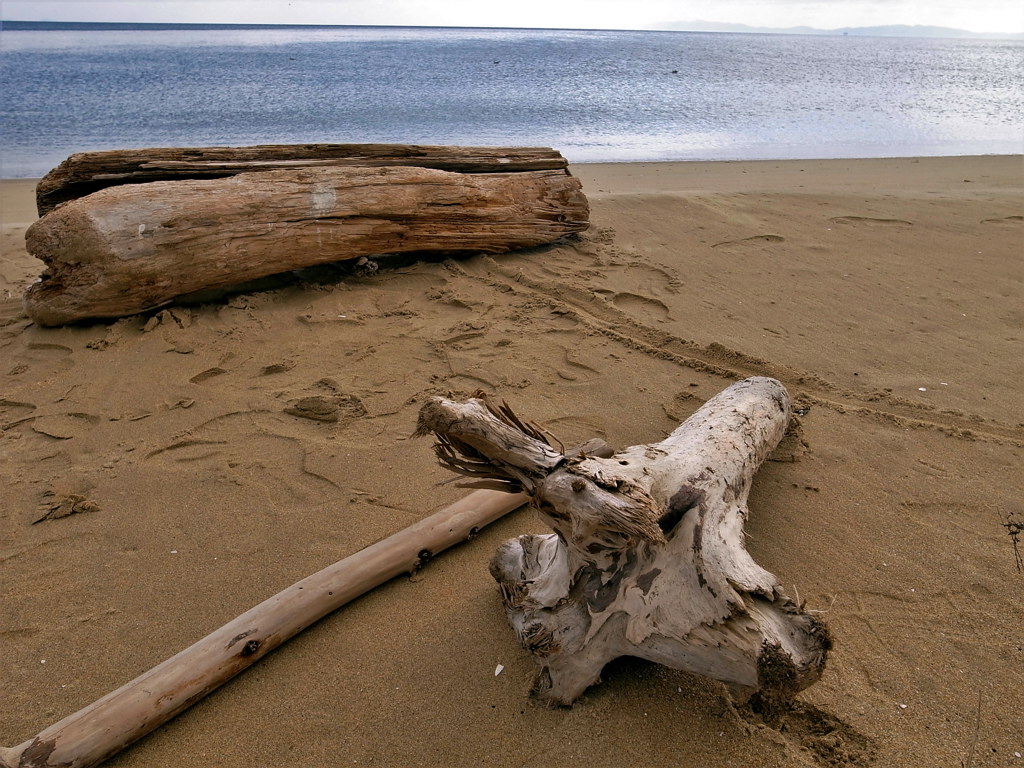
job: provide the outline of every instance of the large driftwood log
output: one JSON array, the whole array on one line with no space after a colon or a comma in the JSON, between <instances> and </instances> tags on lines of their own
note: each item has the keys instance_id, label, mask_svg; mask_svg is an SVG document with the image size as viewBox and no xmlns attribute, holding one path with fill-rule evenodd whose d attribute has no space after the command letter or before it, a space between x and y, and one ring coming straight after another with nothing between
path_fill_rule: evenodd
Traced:
<instances>
[{"instance_id":1,"label":"large driftwood log","mask_svg":"<svg viewBox=\"0 0 1024 768\"><path fill-rule=\"evenodd\" d=\"M565 170L568 162L555 149L541 147L474 147L386 144L322 144L264 145L244 147L164 148L112 150L77 153L69 157L45 176L36 187L37 212L42 216L59 204L111 186L155 181L226 177L245 172L321 166L413 166L468 173L511 172L530 170Z\"/></svg>"},{"instance_id":2,"label":"large driftwood log","mask_svg":"<svg viewBox=\"0 0 1024 768\"><path fill-rule=\"evenodd\" d=\"M503 545L492 560L491 573L498 582L510 622L523 645L532 652L539 667L533 692L551 704L569 705L599 678L602 668L617 656L635 656L724 681L736 695L747 697L756 692L765 703L787 699L820 678L831 642L825 625L787 597L774 576L756 564L745 549L743 528L752 476L785 433L792 412L785 387L771 378L751 378L733 385L707 403L661 443L631 447L610 458L568 458L510 415L477 398L462 404L438 398L423 405L418 432L437 434L440 461L450 469L529 494L555 534L522 536Z\"/></svg>"},{"instance_id":3,"label":"large driftwood log","mask_svg":"<svg viewBox=\"0 0 1024 768\"><path fill-rule=\"evenodd\" d=\"M223 179L162 182L108 188L60 206L32 225L26 234L27 250L48 265L40 281L26 291L25 306L32 319L42 325L62 325L88 318L117 317L154 308L184 294L231 285L272 274L328 262L389 253L496 253L548 243L588 227L589 209L579 181L564 170L482 174L461 174L427 168L312 168L241 174Z\"/></svg>"}]
</instances>

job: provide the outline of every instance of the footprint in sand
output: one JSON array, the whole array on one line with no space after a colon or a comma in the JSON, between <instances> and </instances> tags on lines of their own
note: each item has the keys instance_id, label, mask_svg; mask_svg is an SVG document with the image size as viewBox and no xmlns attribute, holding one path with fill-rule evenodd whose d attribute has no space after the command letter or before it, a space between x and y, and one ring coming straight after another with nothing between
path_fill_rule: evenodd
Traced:
<instances>
[{"instance_id":1,"label":"footprint in sand","mask_svg":"<svg viewBox=\"0 0 1024 768\"><path fill-rule=\"evenodd\" d=\"M737 709L737 713L746 721L756 726L772 728L778 733L779 738L790 743L796 750L809 752L814 764L825 766L867 765L873 763L877 755L878 747L874 740L839 718L810 704L796 702L784 707L774 706L755 698L751 703Z\"/></svg>"},{"instance_id":2,"label":"footprint in sand","mask_svg":"<svg viewBox=\"0 0 1024 768\"><path fill-rule=\"evenodd\" d=\"M225 369L218 367L214 367L205 370L189 379L190 382L198 384L220 375L227 373Z\"/></svg>"},{"instance_id":3,"label":"footprint in sand","mask_svg":"<svg viewBox=\"0 0 1024 768\"><path fill-rule=\"evenodd\" d=\"M1024 216L1018 215L1013 215L1004 217L984 219L980 221L983 224L993 225L1003 227L1015 227L1024 223Z\"/></svg>"},{"instance_id":4,"label":"footprint in sand","mask_svg":"<svg viewBox=\"0 0 1024 768\"><path fill-rule=\"evenodd\" d=\"M71 347L58 343L36 342L29 342L26 346L27 352L24 356L25 362L59 366L66 368L71 366L73 351Z\"/></svg>"},{"instance_id":5,"label":"footprint in sand","mask_svg":"<svg viewBox=\"0 0 1024 768\"><path fill-rule=\"evenodd\" d=\"M854 591L844 593L843 597L847 604L847 615L862 622L866 632L856 641L864 650L852 649L854 656L875 655L883 651L898 659L911 660L915 658L912 648L942 645L948 647L955 645L965 648L975 648L986 654L996 652L1000 642L991 636L980 635L965 627L953 627L942 616L981 617L975 596L991 588L976 581L968 588L959 588L955 591L939 589L932 590L916 589L909 597L905 591L896 592Z\"/></svg>"},{"instance_id":6,"label":"footprint in sand","mask_svg":"<svg viewBox=\"0 0 1024 768\"><path fill-rule=\"evenodd\" d=\"M662 408L671 421L678 423L682 423L706 402L704 398L702 398L693 391L684 390L675 394L670 403L663 403Z\"/></svg>"},{"instance_id":7,"label":"footprint in sand","mask_svg":"<svg viewBox=\"0 0 1024 768\"><path fill-rule=\"evenodd\" d=\"M85 435L93 425L99 422L100 418L92 414L80 413L67 413L61 414L39 416L31 422L33 431L56 439L65 440Z\"/></svg>"},{"instance_id":8,"label":"footprint in sand","mask_svg":"<svg viewBox=\"0 0 1024 768\"><path fill-rule=\"evenodd\" d=\"M900 219L856 216L840 216L830 218L831 222L837 224L863 225L874 226L913 226L912 222Z\"/></svg>"},{"instance_id":9,"label":"footprint in sand","mask_svg":"<svg viewBox=\"0 0 1024 768\"><path fill-rule=\"evenodd\" d=\"M415 310L410 309L410 304L416 305L411 298L426 295L434 291L443 290L448 281L443 276L427 271L414 269L406 272L398 271L388 271L374 278L373 286L375 290L367 296L373 307L373 314L416 314Z\"/></svg>"},{"instance_id":10,"label":"footprint in sand","mask_svg":"<svg viewBox=\"0 0 1024 768\"><path fill-rule=\"evenodd\" d=\"M608 294L625 293L654 298L665 295L674 295L680 292L681 284L679 279L665 270L660 268L634 262L624 266L619 265L603 267L599 270L590 270L577 273L580 277L594 285L600 292Z\"/></svg>"},{"instance_id":11,"label":"footprint in sand","mask_svg":"<svg viewBox=\"0 0 1024 768\"><path fill-rule=\"evenodd\" d=\"M557 437L567 443L580 442L596 437L603 439L607 438L607 431L603 423L584 417L568 415L545 420L542 425L545 429L555 433Z\"/></svg>"},{"instance_id":12,"label":"footprint in sand","mask_svg":"<svg viewBox=\"0 0 1024 768\"><path fill-rule=\"evenodd\" d=\"M159 456L179 462L189 462L198 461L219 456L223 451L219 448L207 448L207 446L221 446L230 444L228 440L217 440L193 438L186 438L152 450L145 455L145 459L149 460Z\"/></svg>"},{"instance_id":13,"label":"footprint in sand","mask_svg":"<svg viewBox=\"0 0 1024 768\"><path fill-rule=\"evenodd\" d=\"M8 410L14 411L19 409L25 413L18 414L20 417L37 409L35 403L16 401L0 397L0 417L6 416Z\"/></svg>"},{"instance_id":14,"label":"footprint in sand","mask_svg":"<svg viewBox=\"0 0 1024 768\"><path fill-rule=\"evenodd\" d=\"M296 366L296 362L289 360L284 361L267 365L261 367L259 373L260 376L274 375L287 372Z\"/></svg>"},{"instance_id":15,"label":"footprint in sand","mask_svg":"<svg viewBox=\"0 0 1024 768\"><path fill-rule=\"evenodd\" d=\"M0 338L5 338L21 332L30 323L20 300L20 293L13 293L8 289L0 294L0 329L4 329ZM0 282L5 279L0 273ZM9 285L11 281L7 281Z\"/></svg>"},{"instance_id":16,"label":"footprint in sand","mask_svg":"<svg viewBox=\"0 0 1024 768\"><path fill-rule=\"evenodd\" d=\"M334 380L326 378L318 381L311 389L316 393L289 400L284 412L292 416L322 422L337 423L343 426L365 415L367 411L361 400L355 395L342 390Z\"/></svg>"},{"instance_id":17,"label":"footprint in sand","mask_svg":"<svg viewBox=\"0 0 1024 768\"><path fill-rule=\"evenodd\" d=\"M37 350L54 351L67 354L72 353L72 349L66 345L55 343L33 342L29 342L27 348L31 350Z\"/></svg>"},{"instance_id":18,"label":"footprint in sand","mask_svg":"<svg viewBox=\"0 0 1024 768\"><path fill-rule=\"evenodd\" d=\"M300 398L294 401L284 409L285 413L298 417L318 421L335 423L342 421L347 422L366 414L366 410L359 398L350 394L333 394L331 395L314 395Z\"/></svg>"},{"instance_id":19,"label":"footprint in sand","mask_svg":"<svg viewBox=\"0 0 1024 768\"><path fill-rule=\"evenodd\" d=\"M632 316L645 321L653 321L662 322L669 319L669 311L667 306L659 300L631 293L615 293L611 300L614 306Z\"/></svg>"},{"instance_id":20,"label":"footprint in sand","mask_svg":"<svg viewBox=\"0 0 1024 768\"><path fill-rule=\"evenodd\" d=\"M735 240L723 241L712 245L711 248L723 248L732 251L739 251L769 244L775 244L785 242L785 237L774 234L763 234Z\"/></svg>"},{"instance_id":21,"label":"footprint in sand","mask_svg":"<svg viewBox=\"0 0 1024 768\"><path fill-rule=\"evenodd\" d=\"M263 487L268 495L308 501L310 481L319 488L326 484L337 489L343 481L345 466L329 460L335 455L330 451L319 450L310 439L309 426L303 427L300 420L283 420L278 412L252 409L221 414L191 428L183 438L149 451L144 458L148 461L185 466L192 477L230 481L246 487Z\"/></svg>"},{"instance_id":22,"label":"footprint in sand","mask_svg":"<svg viewBox=\"0 0 1024 768\"><path fill-rule=\"evenodd\" d=\"M578 383L587 383L603 375L602 372L584 363L580 360L575 358L572 351L566 348L562 348L565 366L556 369L557 375L562 379L569 382Z\"/></svg>"},{"instance_id":23,"label":"footprint in sand","mask_svg":"<svg viewBox=\"0 0 1024 768\"><path fill-rule=\"evenodd\" d=\"M647 295L676 294L680 292L680 282L678 278L661 268L638 264L630 264L624 273L625 285L642 294Z\"/></svg>"}]
</instances>

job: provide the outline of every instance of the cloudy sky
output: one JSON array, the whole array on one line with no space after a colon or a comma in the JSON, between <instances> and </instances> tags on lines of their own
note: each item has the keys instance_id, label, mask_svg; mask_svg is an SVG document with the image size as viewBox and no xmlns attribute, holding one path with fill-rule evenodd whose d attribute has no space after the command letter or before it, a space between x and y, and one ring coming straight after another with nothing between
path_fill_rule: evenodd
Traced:
<instances>
[{"instance_id":1,"label":"cloudy sky","mask_svg":"<svg viewBox=\"0 0 1024 768\"><path fill-rule=\"evenodd\" d=\"M979 32L1024 32L1024 4L1019 0L512 0L506 3L481 0L6 0L0 2L0 18L23 20L249 23L348 24L626 29L650 28L678 21L700 20L774 27L805 25L820 28L890 24L919 24L954 27Z\"/></svg>"}]
</instances>

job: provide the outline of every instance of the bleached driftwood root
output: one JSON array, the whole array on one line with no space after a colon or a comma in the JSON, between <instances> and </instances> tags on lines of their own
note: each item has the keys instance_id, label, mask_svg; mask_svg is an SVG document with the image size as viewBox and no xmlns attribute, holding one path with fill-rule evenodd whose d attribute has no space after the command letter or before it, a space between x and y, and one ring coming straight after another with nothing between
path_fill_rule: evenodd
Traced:
<instances>
[{"instance_id":1,"label":"bleached driftwood root","mask_svg":"<svg viewBox=\"0 0 1024 768\"><path fill-rule=\"evenodd\" d=\"M756 694L765 701L785 700L820 678L831 643L826 626L788 598L773 575L755 563L743 545L748 494L755 471L783 437L791 416L790 397L779 381L758 376L734 384L708 402L661 443L630 447L610 458L567 457L547 443L540 432L479 398L462 403L436 398L423 405L418 432L437 434L439 459L450 469L479 478L484 484L528 493L555 534L521 536L502 545L491 562L512 627L539 665L533 692L551 704L568 705L599 679L602 668L617 656L634 656L721 680L738 696Z\"/></svg>"}]
</instances>

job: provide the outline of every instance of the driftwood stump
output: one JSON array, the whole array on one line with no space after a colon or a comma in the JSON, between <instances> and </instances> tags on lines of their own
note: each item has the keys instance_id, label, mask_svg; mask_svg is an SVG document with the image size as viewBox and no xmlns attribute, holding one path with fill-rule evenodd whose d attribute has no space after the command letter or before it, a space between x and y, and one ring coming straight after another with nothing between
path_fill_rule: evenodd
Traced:
<instances>
[{"instance_id":1,"label":"driftwood stump","mask_svg":"<svg viewBox=\"0 0 1024 768\"><path fill-rule=\"evenodd\" d=\"M660 443L630 447L610 458L567 457L548 443L541 432L479 398L462 403L436 398L422 406L418 433L434 432L441 464L490 486L528 493L555 534L521 536L504 544L490 563L514 631L539 665L533 692L549 703L568 706L599 678L603 666L621 655L635 656L723 681L739 697L756 693L766 701L786 699L819 679L831 644L826 626L787 597L775 577L755 563L744 547L743 529L753 474L785 434L791 415L790 397L775 379L757 377L736 383L711 400Z\"/></svg>"},{"instance_id":2,"label":"driftwood stump","mask_svg":"<svg viewBox=\"0 0 1024 768\"><path fill-rule=\"evenodd\" d=\"M226 178L158 182L114 186L62 204L32 225L26 233L27 250L48 265L40 280L26 291L24 303L30 317L41 326L63 325L90 318L119 317L155 308L185 294L224 287L299 268L381 254L438 253L446 254L495 253L545 244L588 228L589 209L579 181L564 170L468 174L416 167L328 167L243 173Z\"/></svg>"}]
</instances>

